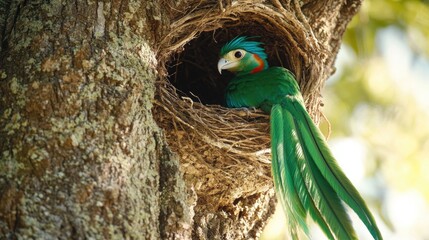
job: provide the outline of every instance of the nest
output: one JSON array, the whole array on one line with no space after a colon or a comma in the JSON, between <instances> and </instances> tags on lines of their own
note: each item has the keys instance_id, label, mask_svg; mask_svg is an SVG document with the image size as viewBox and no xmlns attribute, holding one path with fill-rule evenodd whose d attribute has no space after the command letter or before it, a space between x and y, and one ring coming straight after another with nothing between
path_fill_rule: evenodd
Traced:
<instances>
[{"instance_id":1,"label":"nest","mask_svg":"<svg viewBox=\"0 0 429 240\"><path fill-rule=\"evenodd\" d=\"M185 14L171 25L172 32L165 36L160 44L159 55L159 71L162 77L157 83L157 94L154 111L157 122L164 130L168 142L173 151L180 155L181 169L186 179L194 184L191 188L195 189L200 201L207 202L215 208L224 208L236 204L239 199L272 189L270 158L269 115L254 109L229 109L224 107L224 90L231 75L217 73L217 67L220 47L237 35L259 36L269 57L268 61L271 66L283 66L291 70L295 75L308 106L319 106L319 91L313 91L320 86L314 82L320 82L317 67L322 65L324 50L320 47L306 24L298 6L282 5L277 1L272 1L271 5L251 2L224 7L215 3L209 3ZM313 114L318 111L309 109Z\"/></svg>"}]
</instances>

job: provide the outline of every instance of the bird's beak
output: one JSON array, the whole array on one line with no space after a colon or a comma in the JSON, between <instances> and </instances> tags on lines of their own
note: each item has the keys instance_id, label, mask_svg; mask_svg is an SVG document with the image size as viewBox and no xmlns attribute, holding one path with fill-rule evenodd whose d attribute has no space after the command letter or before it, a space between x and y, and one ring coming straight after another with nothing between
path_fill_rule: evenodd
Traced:
<instances>
[{"instance_id":1,"label":"bird's beak","mask_svg":"<svg viewBox=\"0 0 429 240\"><path fill-rule=\"evenodd\" d=\"M240 61L234 60L232 60L232 61L225 58L221 58L218 62L218 70L221 75L222 70L229 70L231 72L235 72L238 70L235 68L239 67Z\"/></svg>"},{"instance_id":2,"label":"bird's beak","mask_svg":"<svg viewBox=\"0 0 429 240\"><path fill-rule=\"evenodd\" d=\"M224 67L230 62L224 58L220 58L222 59L219 59L217 67L218 67L218 70L220 74L222 74L222 70L224 69L228 69Z\"/></svg>"}]
</instances>

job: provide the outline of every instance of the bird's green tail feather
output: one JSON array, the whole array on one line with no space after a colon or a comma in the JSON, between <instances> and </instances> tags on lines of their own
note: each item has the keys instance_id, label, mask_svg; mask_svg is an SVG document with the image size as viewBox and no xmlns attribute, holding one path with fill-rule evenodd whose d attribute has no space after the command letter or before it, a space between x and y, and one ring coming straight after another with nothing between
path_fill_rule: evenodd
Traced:
<instances>
[{"instance_id":1,"label":"bird's green tail feather","mask_svg":"<svg viewBox=\"0 0 429 240\"><path fill-rule=\"evenodd\" d=\"M276 105L272 108L270 121L271 129L272 166L272 172L274 180L274 184L276 189L278 198L288 216L288 224L289 230L293 239L298 239L298 226L308 235L308 229L305 218L306 218L306 212L300 199L298 190L295 186L293 178L295 174L286 160L288 157L290 151L293 151L292 146L285 141L285 128L287 126L284 122L283 114L280 105Z\"/></svg>"},{"instance_id":2,"label":"bird's green tail feather","mask_svg":"<svg viewBox=\"0 0 429 240\"><path fill-rule=\"evenodd\" d=\"M319 130L314 124L300 101L285 98L281 104L277 104L272 107L271 114L272 167L274 182L279 199L288 215L290 231L295 240L298 226L308 235L308 228L305 220L308 212L329 239L356 239L356 235L341 200L348 204L359 216L375 239L382 239L381 235L369 210L357 191L339 168Z\"/></svg>"},{"instance_id":3,"label":"bird's green tail feather","mask_svg":"<svg viewBox=\"0 0 429 240\"><path fill-rule=\"evenodd\" d=\"M301 143L305 144L304 148L308 150L309 154L325 179L343 201L353 209L365 225L370 232L374 239L382 239L381 234L371 213L357 190L341 170L331 152L329 149L325 140L319 129L314 125L310 117L301 103L297 102L287 102L292 105L290 108L291 112L296 118L298 123L297 125L298 131L302 134L304 141Z\"/></svg>"},{"instance_id":4,"label":"bird's green tail feather","mask_svg":"<svg viewBox=\"0 0 429 240\"><path fill-rule=\"evenodd\" d=\"M283 120L279 125L283 125L283 140L286 144L284 151L284 159L274 158L283 161L288 167L290 176L287 180L296 189L298 197L298 203L294 203L297 205L304 206L304 213L301 215L305 218L308 211L314 220L318 223L321 228L330 239L334 239L329 228L328 224L324 219L317 206L310 192L311 188L306 185L305 178L307 178L302 165L305 159L299 143L299 139L295 129L295 125L293 117L288 111L281 108L279 104L275 107L277 112L281 112Z\"/></svg>"}]
</instances>

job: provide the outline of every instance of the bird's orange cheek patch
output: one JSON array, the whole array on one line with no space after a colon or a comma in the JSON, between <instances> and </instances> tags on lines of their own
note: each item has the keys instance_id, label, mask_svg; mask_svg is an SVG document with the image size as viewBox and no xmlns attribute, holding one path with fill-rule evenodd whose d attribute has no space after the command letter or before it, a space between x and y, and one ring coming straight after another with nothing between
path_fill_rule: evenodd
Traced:
<instances>
[{"instance_id":1,"label":"bird's orange cheek patch","mask_svg":"<svg viewBox=\"0 0 429 240\"><path fill-rule=\"evenodd\" d=\"M254 68L251 72L252 73L256 73L262 71L264 68L264 62L258 55L254 54L253 55L254 57L258 63L258 67Z\"/></svg>"}]
</instances>

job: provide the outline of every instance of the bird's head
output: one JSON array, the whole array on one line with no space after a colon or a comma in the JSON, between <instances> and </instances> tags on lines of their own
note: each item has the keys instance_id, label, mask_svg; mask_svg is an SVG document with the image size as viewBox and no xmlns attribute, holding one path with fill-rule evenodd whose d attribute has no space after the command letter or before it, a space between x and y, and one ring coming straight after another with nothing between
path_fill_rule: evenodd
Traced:
<instances>
[{"instance_id":1,"label":"bird's head","mask_svg":"<svg viewBox=\"0 0 429 240\"><path fill-rule=\"evenodd\" d=\"M227 70L238 75L243 75L251 73L255 73L264 70L268 68L267 55L262 47L261 48L262 43L254 41L246 41L250 38L245 36L240 36L235 38L223 46L220 52L220 59L218 62L218 69L220 73L224 70Z\"/></svg>"}]
</instances>

